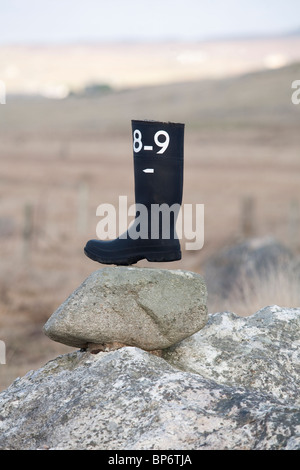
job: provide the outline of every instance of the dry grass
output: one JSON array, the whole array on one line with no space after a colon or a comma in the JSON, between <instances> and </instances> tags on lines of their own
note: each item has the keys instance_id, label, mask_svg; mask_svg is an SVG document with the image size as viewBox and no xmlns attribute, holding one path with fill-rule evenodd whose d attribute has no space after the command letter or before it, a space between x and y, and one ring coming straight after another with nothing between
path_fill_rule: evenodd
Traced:
<instances>
[{"instance_id":1,"label":"dry grass","mask_svg":"<svg viewBox=\"0 0 300 470\"><path fill-rule=\"evenodd\" d=\"M213 298L209 303L209 311L213 312L220 311L231 311L243 316L249 316L266 306L271 305L276 305L289 308L300 306L300 276L299 265L296 272L294 264L285 265L287 263L280 263L271 269L266 269L264 273L258 273L254 270L250 271L247 268L247 273L242 269L238 280L231 290L227 299L217 298Z\"/></svg>"}]
</instances>

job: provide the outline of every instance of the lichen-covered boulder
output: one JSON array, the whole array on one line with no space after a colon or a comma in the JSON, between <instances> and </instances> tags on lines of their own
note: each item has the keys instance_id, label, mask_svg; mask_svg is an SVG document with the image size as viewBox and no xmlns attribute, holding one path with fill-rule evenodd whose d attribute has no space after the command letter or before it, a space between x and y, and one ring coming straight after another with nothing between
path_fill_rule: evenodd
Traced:
<instances>
[{"instance_id":1,"label":"lichen-covered boulder","mask_svg":"<svg viewBox=\"0 0 300 470\"><path fill-rule=\"evenodd\" d=\"M221 385L200 375L176 369L163 359L138 348L125 347L118 350L94 355L88 352L75 352L61 356L13 383L8 389L0 394L0 449L17 450L45 449L60 450L145 450L149 449L168 450L198 450L295 449L300 448L299 423L300 408L294 404L284 403L265 391L256 391L241 387Z\"/></svg>"},{"instance_id":2,"label":"lichen-covered boulder","mask_svg":"<svg viewBox=\"0 0 300 470\"><path fill-rule=\"evenodd\" d=\"M241 318L229 313L211 314L208 324L191 338L168 350L163 350L164 358L134 347L124 347L114 351L92 354L87 351L78 351L60 356L36 371L31 371L0 394L0 449L6 449L127 450L224 450L300 450L300 405L297 391L299 387L299 321L300 309L282 309L278 307L268 307L250 317Z\"/></svg>"},{"instance_id":3,"label":"lichen-covered boulder","mask_svg":"<svg viewBox=\"0 0 300 470\"><path fill-rule=\"evenodd\" d=\"M85 348L90 345L120 344L139 347L146 350L154 350L166 348L191 335L202 328L206 323L208 318L206 302L207 294L204 279L198 274L189 271L123 267L106 267L91 274L69 297L48 320L44 327L44 333L53 340L71 346Z\"/></svg>"},{"instance_id":4,"label":"lichen-covered boulder","mask_svg":"<svg viewBox=\"0 0 300 470\"><path fill-rule=\"evenodd\" d=\"M163 354L165 359L177 367L197 373L204 377L214 380L221 384L232 386L241 386L250 389L260 390L273 395L284 402L291 401L300 403L299 389L300 385L300 309L291 309L274 306L268 306L248 317L241 317L229 312L218 313L211 315L205 328L167 350Z\"/></svg>"}]
</instances>

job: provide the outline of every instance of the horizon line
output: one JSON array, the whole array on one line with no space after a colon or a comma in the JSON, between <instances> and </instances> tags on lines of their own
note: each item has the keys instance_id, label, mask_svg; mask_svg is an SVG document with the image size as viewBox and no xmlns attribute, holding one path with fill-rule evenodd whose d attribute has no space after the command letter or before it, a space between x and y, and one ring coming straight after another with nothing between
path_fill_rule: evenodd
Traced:
<instances>
[{"instance_id":1,"label":"horizon line","mask_svg":"<svg viewBox=\"0 0 300 470\"><path fill-rule=\"evenodd\" d=\"M128 45L145 44L192 43L223 42L256 40L300 38L300 28L291 31L268 33L254 33L236 34L189 38L182 38L173 36L157 38L140 38L136 37L128 38L84 38L86 39L80 38L57 40L40 40L18 41L10 41L0 42L0 47L44 47L67 46L87 46L110 45Z\"/></svg>"}]
</instances>

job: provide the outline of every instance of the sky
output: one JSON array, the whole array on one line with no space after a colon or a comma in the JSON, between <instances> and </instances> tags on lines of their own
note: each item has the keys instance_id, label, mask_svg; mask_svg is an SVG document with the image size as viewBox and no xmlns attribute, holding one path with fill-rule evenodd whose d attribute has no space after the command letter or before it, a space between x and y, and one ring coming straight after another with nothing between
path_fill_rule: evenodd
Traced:
<instances>
[{"instance_id":1,"label":"sky","mask_svg":"<svg viewBox=\"0 0 300 470\"><path fill-rule=\"evenodd\" d=\"M25 44L90 42L130 40L176 40L181 41L230 38L234 37L278 34L300 29L300 0L294 0L102 0L0 0L0 44Z\"/></svg>"}]
</instances>

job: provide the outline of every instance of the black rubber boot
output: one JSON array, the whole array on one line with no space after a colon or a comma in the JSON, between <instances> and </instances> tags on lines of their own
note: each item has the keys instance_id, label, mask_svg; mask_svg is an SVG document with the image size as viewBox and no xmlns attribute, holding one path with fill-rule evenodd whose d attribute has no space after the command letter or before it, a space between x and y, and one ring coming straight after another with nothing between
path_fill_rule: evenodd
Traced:
<instances>
[{"instance_id":1,"label":"black rubber boot","mask_svg":"<svg viewBox=\"0 0 300 470\"><path fill-rule=\"evenodd\" d=\"M103 264L130 265L135 263L142 259L146 259L151 262L167 262L181 259L181 250L175 227L176 221L182 200L183 186L184 124L132 120L136 215L134 222L127 231L114 240L89 240L84 249L85 254L93 260Z\"/></svg>"}]
</instances>

